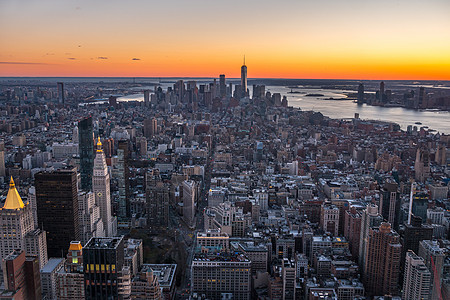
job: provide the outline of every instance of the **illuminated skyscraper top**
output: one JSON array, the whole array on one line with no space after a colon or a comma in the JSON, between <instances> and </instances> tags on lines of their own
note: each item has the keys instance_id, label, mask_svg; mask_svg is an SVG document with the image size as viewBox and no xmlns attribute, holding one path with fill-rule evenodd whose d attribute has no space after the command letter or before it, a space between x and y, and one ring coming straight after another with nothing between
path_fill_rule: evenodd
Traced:
<instances>
[{"instance_id":1,"label":"illuminated skyscraper top","mask_svg":"<svg viewBox=\"0 0 450 300\"><path fill-rule=\"evenodd\" d=\"M242 95L243 97L247 96L247 66L245 64L245 55L244 57L244 63L241 68L241 79Z\"/></svg>"}]
</instances>

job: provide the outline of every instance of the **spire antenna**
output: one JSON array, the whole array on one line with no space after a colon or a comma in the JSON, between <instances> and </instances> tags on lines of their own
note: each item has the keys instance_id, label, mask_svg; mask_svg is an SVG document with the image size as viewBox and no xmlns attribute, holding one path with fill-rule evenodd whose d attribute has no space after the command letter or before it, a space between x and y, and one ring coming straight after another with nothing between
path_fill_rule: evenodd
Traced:
<instances>
[{"instance_id":1,"label":"spire antenna","mask_svg":"<svg viewBox=\"0 0 450 300\"><path fill-rule=\"evenodd\" d=\"M244 56L244 63L243 63L245 66L245 53Z\"/></svg>"}]
</instances>

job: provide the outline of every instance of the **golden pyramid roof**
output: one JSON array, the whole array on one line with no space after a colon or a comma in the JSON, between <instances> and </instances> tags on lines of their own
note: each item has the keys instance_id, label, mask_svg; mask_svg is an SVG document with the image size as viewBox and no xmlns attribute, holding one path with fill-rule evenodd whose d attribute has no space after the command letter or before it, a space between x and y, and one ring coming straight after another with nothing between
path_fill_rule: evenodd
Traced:
<instances>
[{"instance_id":1,"label":"golden pyramid roof","mask_svg":"<svg viewBox=\"0 0 450 300\"><path fill-rule=\"evenodd\" d=\"M2 209L19 209L24 208L24 204L15 186L15 184L12 177L11 176L10 186L5 203Z\"/></svg>"}]
</instances>

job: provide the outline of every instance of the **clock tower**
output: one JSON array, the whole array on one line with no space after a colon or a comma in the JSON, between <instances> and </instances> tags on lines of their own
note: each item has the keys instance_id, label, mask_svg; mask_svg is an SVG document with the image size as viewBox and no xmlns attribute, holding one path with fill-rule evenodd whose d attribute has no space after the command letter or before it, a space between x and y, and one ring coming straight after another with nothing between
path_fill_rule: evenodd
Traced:
<instances>
[{"instance_id":1,"label":"clock tower","mask_svg":"<svg viewBox=\"0 0 450 300\"><path fill-rule=\"evenodd\" d=\"M111 207L110 184L110 177L108 172L108 168L106 162L105 155L102 149L102 143L100 142L100 138L98 138L97 146L96 155L94 162L93 174L92 181L93 190L95 197L96 204L100 207L100 215L105 227L105 234L108 236L115 236L117 231L117 225L116 218L111 216Z\"/></svg>"}]
</instances>

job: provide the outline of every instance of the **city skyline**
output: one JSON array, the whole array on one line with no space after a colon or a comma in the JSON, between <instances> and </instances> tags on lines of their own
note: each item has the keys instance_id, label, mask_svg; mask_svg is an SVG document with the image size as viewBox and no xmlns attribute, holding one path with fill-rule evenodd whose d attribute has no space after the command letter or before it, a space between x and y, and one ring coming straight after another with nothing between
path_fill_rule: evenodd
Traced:
<instances>
[{"instance_id":1,"label":"city skyline","mask_svg":"<svg viewBox=\"0 0 450 300\"><path fill-rule=\"evenodd\" d=\"M426 1L409 1L362 3L351 0L341 3L326 1L284 1L274 4L267 1L254 1L223 3L213 3L199 0L192 2L175 1L142 3L138 1L121 2L49 1L33 2L3 1L0 5L0 36L5 42L0 47L0 76L175 77L217 77L219 73L231 78L239 78L239 71L235 67L245 55L251 70L248 78L266 78L424 80L450 80L450 43L448 14L450 3L442 0Z\"/></svg>"}]
</instances>

